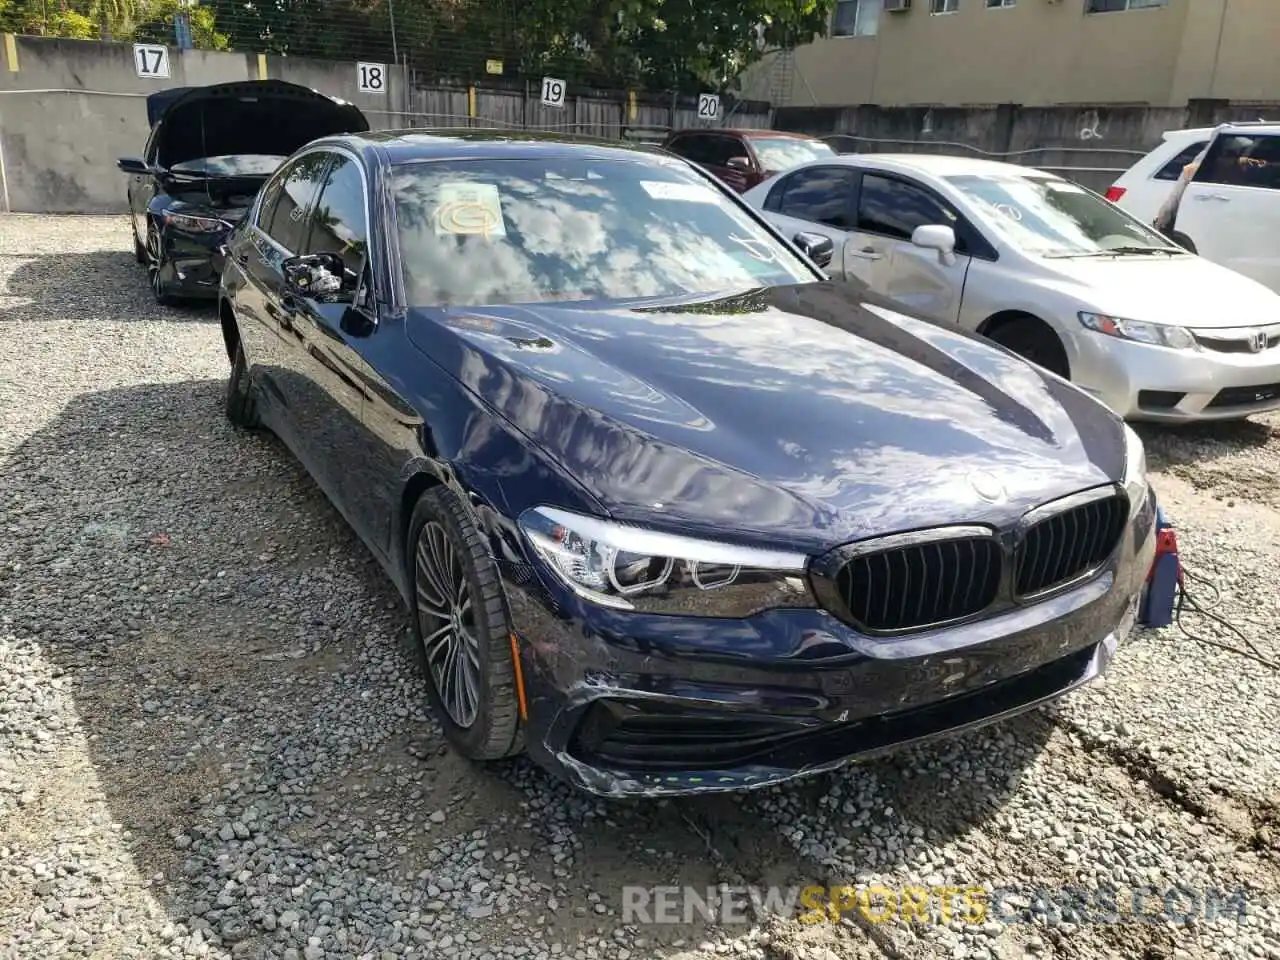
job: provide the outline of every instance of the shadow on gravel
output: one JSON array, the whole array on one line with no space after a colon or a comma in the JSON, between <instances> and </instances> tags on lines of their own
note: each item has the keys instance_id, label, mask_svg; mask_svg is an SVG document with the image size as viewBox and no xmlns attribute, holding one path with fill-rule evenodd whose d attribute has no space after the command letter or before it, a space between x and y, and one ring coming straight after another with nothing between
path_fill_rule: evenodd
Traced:
<instances>
[{"instance_id":1,"label":"shadow on gravel","mask_svg":"<svg viewBox=\"0 0 1280 960\"><path fill-rule=\"evenodd\" d=\"M718 882L780 887L854 882L855 872L911 872L924 860L946 869L938 846L958 842L998 810L1053 731L1052 713L1044 712L834 775L753 794L686 801L607 803L576 793L522 759L479 769L451 754L426 711L416 668L405 652L407 619L381 571L289 453L273 437L238 434L221 417L222 382L197 381L82 394L19 448L6 466L0 518L13 568L0 568L0 600L18 637L31 637L68 683L98 782L76 790L101 790L112 816L130 831L129 853L166 913L151 934L176 952L221 948L245 957L476 956L528 946L528 956L652 957L707 935L710 918L694 903L685 923L652 926L623 922L623 887L687 884L705 893ZM57 810L61 801L52 787L32 809ZM58 894L28 887L32 909ZM799 956L778 945L773 957ZM107 255L111 271L126 255Z\"/></svg>"},{"instance_id":2,"label":"shadow on gravel","mask_svg":"<svg viewBox=\"0 0 1280 960\"><path fill-rule=\"evenodd\" d=\"M0 321L64 321L70 319L123 321L164 319L216 322L216 313L212 303L196 301L176 307L163 307L155 303L148 284L145 268L136 262L132 253L123 251L97 251L85 253L27 256L8 254L0 255L0 269L16 261L0 295Z\"/></svg>"}]
</instances>

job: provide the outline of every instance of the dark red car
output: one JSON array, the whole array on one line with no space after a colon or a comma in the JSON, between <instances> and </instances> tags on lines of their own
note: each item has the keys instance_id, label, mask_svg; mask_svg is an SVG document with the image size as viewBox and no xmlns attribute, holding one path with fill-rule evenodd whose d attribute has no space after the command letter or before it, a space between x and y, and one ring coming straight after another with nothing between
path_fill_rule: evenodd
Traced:
<instances>
[{"instance_id":1,"label":"dark red car","mask_svg":"<svg viewBox=\"0 0 1280 960\"><path fill-rule=\"evenodd\" d=\"M663 142L663 148L703 167L737 192L744 192L777 173L797 165L836 154L834 150L822 140L803 134L763 129L690 129L672 132Z\"/></svg>"}]
</instances>

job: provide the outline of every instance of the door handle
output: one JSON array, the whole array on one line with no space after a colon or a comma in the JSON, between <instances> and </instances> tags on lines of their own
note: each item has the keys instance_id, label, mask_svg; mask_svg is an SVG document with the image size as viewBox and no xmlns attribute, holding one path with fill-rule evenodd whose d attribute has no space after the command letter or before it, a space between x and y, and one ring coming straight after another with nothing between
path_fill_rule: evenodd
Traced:
<instances>
[{"instance_id":1,"label":"door handle","mask_svg":"<svg viewBox=\"0 0 1280 960\"><path fill-rule=\"evenodd\" d=\"M1196 199L1202 202L1212 201L1225 202L1230 202L1230 198L1220 194L1202 194L1197 195Z\"/></svg>"},{"instance_id":2,"label":"door handle","mask_svg":"<svg viewBox=\"0 0 1280 960\"><path fill-rule=\"evenodd\" d=\"M873 261L882 259L883 255L878 252L872 247L865 247L853 252L852 255L858 258Z\"/></svg>"}]
</instances>

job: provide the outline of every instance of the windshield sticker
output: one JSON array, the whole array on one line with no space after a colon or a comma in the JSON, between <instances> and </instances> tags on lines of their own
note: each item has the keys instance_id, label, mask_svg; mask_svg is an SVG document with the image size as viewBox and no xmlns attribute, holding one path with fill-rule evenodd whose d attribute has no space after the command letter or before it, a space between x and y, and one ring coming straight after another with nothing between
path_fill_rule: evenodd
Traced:
<instances>
[{"instance_id":1,"label":"windshield sticker","mask_svg":"<svg viewBox=\"0 0 1280 960\"><path fill-rule=\"evenodd\" d=\"M663 181L640 181L640 185L652 199L707 203L715 204L719 202L719 196L714 190L700 184Z\"/></svg>"},{"instance_id":2,"label":"windshield sticker","mask_svg":"<svg viewBox=\"0 0 1280 960\"><path fill-rule=\"evenodd\" d=\"M777 253L762 240L749 237L741 237L731 232L729 239L741 245L752 258L764 263L773 263L777 261Z\"/></svg>"},{"instance_id":3,"label":"windshield sticker","mask_svg":"<svg viewBox=\"0 0 1280 960\"><path fill-rule=\"evenodd\" d=\"M496 186L489 184L465 182L443 183L439 192L440 202L434 215L436 235L478 235L488 239L492 237L505 237L506 233L499 192Z\"/></svg>"},{"instance_id":4,"label":"windshield sticker","mask_svg":"<svg viewBox=\"0 0 1280 960\"><path fill-rule=\"evenodd\" d=\"M991 204L995 211L1008 218L1016 222L1022 220L1022 213L1020 209L1012 204L1006 203L994 203Z\"/></svg>"}]
</instances>

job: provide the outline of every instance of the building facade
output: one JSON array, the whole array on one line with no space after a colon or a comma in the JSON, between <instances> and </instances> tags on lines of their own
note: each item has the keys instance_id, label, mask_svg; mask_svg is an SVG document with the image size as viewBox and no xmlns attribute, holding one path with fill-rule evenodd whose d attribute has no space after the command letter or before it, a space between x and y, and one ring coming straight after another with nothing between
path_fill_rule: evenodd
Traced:
<instances>
[{"instance_id":1,"label":"building facade","mask_svg":"<svg viewBox=\"0 0 1280 960\"><path fill-rule=\"evenodd\" d=\"M963 106L1013 103L1028 106L1103 104L1178 107L1199 99L1249 103L1280 103L1280 0L837 0L829 36L798 48L793 55L771 55L744 79L744 93L787 106Z\"/></svg>"}]
</instances>

